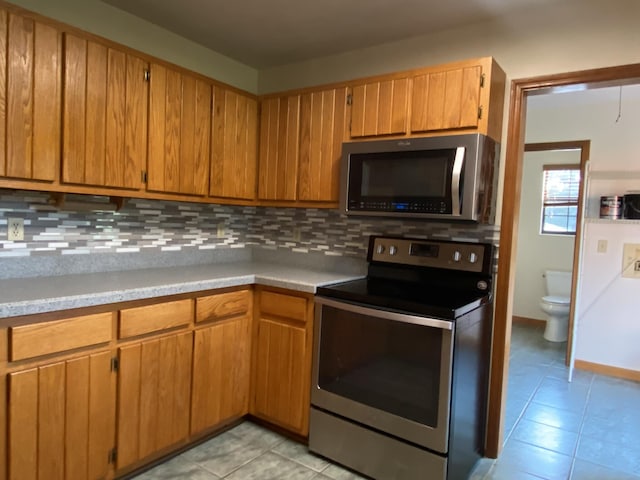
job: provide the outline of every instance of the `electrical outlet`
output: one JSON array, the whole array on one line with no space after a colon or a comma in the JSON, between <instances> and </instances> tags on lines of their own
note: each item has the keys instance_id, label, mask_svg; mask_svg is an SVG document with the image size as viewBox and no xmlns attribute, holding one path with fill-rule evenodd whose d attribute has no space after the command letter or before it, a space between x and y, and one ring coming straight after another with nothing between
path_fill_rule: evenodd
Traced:
<instances>
[{"instance_id":1,"label":"electrical outlet","mask_svg":"<svg viewBox=\"0 0 640 480\"><path fill-rule=\"evenodd\" d=\"M225 223L223 222L219 222L217 225L217 238L224 238L225 234Z\"/></svg>"},{"instance_id":2,"label":"electrical outlet","mask_svg":"<svg viewBox=\"0 0 640 480\"><path fill-rule=\"evenodd\" d=\"M599 239L597 243L597 253L606 253L607 251L608 243L606 239Z\"/></svg>"},{"instance_id":3,"label":"electrical outlet","mask_svg":"<svg viewBox=\"0 0 640 480\"><path fill-rule=\"evenodd\" d=\"M24 224L22 218L8 218L7 223L7 240L12 241L20 241L24 240Z\"/></svg>"},{"instance_id":4,"label":"electrical outlet","mask_svg":"<svg viewBox=\"0 0 640 480\"><path fill-rule=\"evenodd\" d=\"M300 242L301 240L301 231L300 227L294 227L293 230L293 240L296 242Z\"/></svg>"},{"instance_id":5,"label":"electrical outlet","mask_svg":"<svg viewBox=\"0 0 640 480\"><path fill-rule=\"evenodd\" d=\"M640 244L624 244L623 251L622 273L622 277L640 279Z\"/></svg>"}]
</instances>

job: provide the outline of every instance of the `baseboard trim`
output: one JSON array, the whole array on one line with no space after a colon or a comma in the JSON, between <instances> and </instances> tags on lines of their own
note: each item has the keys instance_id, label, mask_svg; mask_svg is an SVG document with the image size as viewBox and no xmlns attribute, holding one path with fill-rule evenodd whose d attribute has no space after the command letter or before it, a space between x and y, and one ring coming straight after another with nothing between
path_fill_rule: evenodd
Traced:
<instances>
[{"instance_id":1,"label":"baseboard trim","mask_svg":"<svg viewBox=\"0 0 640 480\"><path fill-rule=\"evenodd\" d=\"M522 324L534 326L543 326L546 324L546 320L542 319L538 319L526 317L517 316L513 315L515 316L512 316L512 322Z\"/></svg>"},{"instance_id":2,"label":"baseboard trim","mask_svg":"<svg viewBox=\"0 0 640 480\"><path fill-rule=\"evenodd\" d=\"M577 359L575 361L575 368L609 376L640 382L640 371L607 365L599 364Z\"/></svg>"}]
</instances>

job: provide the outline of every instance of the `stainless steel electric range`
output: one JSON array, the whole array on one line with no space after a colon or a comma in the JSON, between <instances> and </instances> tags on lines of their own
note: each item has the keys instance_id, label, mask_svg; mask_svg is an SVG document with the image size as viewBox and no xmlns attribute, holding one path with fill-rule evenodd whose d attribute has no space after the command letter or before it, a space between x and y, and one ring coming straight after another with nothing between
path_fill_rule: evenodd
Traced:
<instances>
[{"instance_id":1,"label":"stainless steel electric range","mask_svg":"<svg viewBox=\"0 0 640 480\"><path fill-rule=\"evenodd\" d=\"M375 236L370 239L368 255L368 276L364 279L319 288L317 294L309 443L310 450L373 478L383 480L443 480L466 479L483 452L486 417L492 319L492 266L493 247L489 244Z\"/></svg>"}]
</instances>

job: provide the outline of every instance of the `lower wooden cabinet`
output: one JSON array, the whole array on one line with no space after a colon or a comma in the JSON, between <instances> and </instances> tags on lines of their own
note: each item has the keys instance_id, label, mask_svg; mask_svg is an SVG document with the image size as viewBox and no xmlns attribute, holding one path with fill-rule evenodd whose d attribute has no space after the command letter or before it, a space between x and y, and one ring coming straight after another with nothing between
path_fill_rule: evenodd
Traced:
<instances>
[{"instance_id":1,"label":"lower wooden cabinet","mask_svg":"<svg viewBox=\"0 0 640 480\"><path fill-rule=\"evenodd\" d=\"M8 374L8 442L8 479L13 480L99 479L107 477L110 469L109 458L115 439L115 393L110 352L104 352L26 369Z\"/></svg>"},{"instance_id":2,"label":"lower wooden cabinet","mask_svg":"<svg viewBox=\"0 0 640 480\"><path fill-rule=\"evenodd\" d=\"M192 332L184 332L125 346L119 349L118 407L117 468L121 469L153 455L155 453L186 440L189 435L189 421L192 350Z\"/></svg>"},{"instance_id":3,"label":"lower wooden cabinet","mask_svg":"<svg viewBox=\"0 0 640 480\"><path fill-rule=\"evenodd\" d=\"M308 435L308 426L311 366L313 302L313 296L289 294L283 291L273 291L259 287L257 291L254 331L251 414L303 436Z\"/></svg>"}]
</instances>

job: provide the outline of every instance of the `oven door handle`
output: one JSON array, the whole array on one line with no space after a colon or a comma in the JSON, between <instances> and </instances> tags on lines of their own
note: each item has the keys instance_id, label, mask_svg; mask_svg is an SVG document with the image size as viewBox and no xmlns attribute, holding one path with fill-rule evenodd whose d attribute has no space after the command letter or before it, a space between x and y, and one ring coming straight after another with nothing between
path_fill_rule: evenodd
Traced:
<instances>
[{"instance_id":1,"label":"oven door handle","mask_svg":"<svg viewBox=\"0 0 640 480\"><path fill-rule=\"evenodd\" d=\"M316 297L314 301L318 304L336 308L342 310L386 320L401 322L436 328L449 331L453 330L453 322L426 317L389 311L381 309L366 307L346 302L333 300L323 297Z\"/></svg>"}]
</instances>

